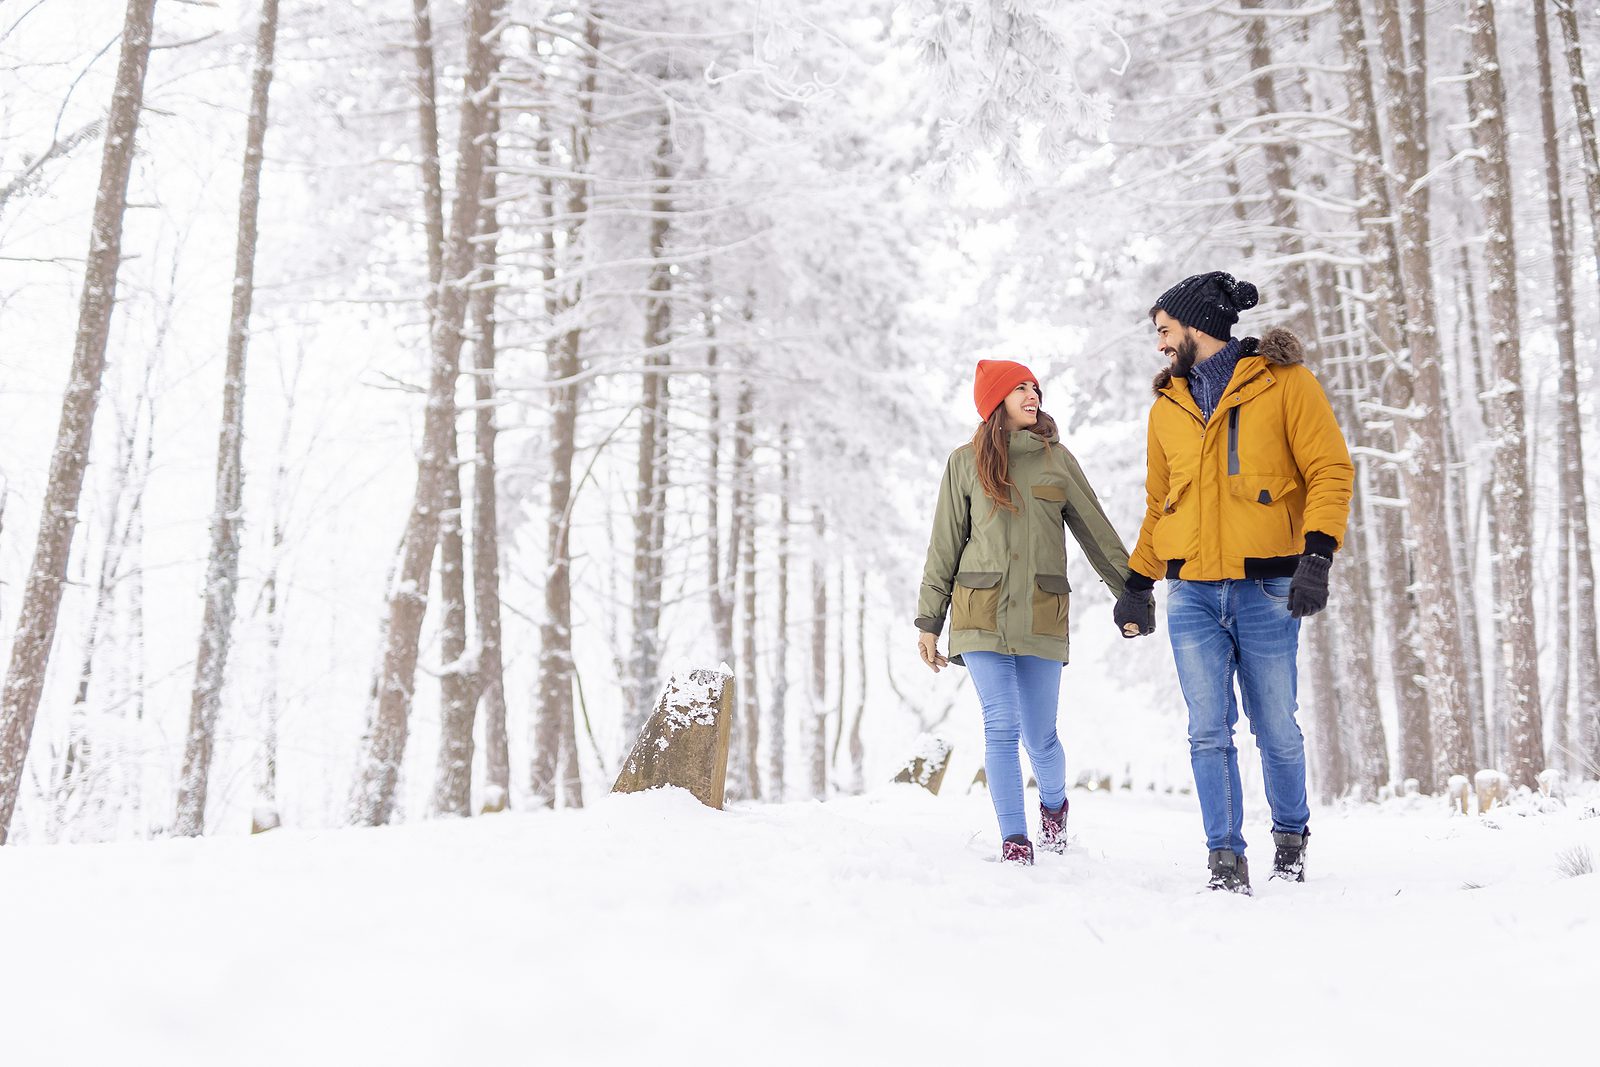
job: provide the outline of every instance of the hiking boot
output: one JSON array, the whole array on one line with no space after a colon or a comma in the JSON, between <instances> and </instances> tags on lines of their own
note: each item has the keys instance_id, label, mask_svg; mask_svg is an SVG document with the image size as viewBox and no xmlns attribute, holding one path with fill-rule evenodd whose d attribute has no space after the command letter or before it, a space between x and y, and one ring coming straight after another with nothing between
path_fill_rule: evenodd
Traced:
<instances>
[{"instance_id":1,"label":"hiking boot","mask_svg":"<svg viewBox=\"0 0 1600 1067\"><path fill-rule=\"evenodd\" d=\"M1005 838L1002 845L1002 861L1022 865L1033 865L1034 861L1033 848L1027 837L1019 834Z\"/></svg>"},{"instance_id":2,"label":"hiking boot","mask_svg":"<svg viewBox=\"0 0 1600 1067\"><path fill-rule=\"evenodd\" d=\"M1305 882L1304 866L1309 834L1309 828L1300 834L1274 831L1272 835L1276 847L1273 870L1271 878L1295 882Z\"/></svg>"},{"instance_id":3,"label":"hiking boot","mask_svg":"<svg viewBox=\"0 0 1600 1067\"><path fill-rule=\"evenodd\" d=\"M1248 896L1252 894L1249 880L1247 859L1227 849L1214 849L1208 853L1208 864L1210 871L1209 889L1226 891Z\"/></svg>"},{"instance_id":4,"label":"hiking boot","mask_svg":"<svg viewBox=\"0 0 1600 1067\"><path fill-rule=\"evenodd\" d=\"M1055 811L1047 808L1041 803L1041 835L1040 848L1059 854L1064 853L1067 849L1066 821L1069 803L1064 797L1061 807Z\"/></svg>"}]
</instances>

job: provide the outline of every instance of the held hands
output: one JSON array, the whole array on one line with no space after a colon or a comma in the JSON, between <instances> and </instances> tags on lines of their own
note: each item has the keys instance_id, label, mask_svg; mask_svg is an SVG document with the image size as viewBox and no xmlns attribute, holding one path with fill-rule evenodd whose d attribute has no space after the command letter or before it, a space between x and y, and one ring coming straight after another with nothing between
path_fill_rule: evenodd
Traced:
<instances>
[{"instance_id":1,"label":"held hands","mask_svg":"<svg viewBox=\"0 0 1600 1067\"><path fill-rule=\"evenodd\" d=\"M937 651L937 635L923 631L919 631L918 642L918 650L922 661L936 673L948 665L948 658Z\"/></svg>"},{"instance_id":2,"label":"held hands","mask_svg":"<svg viewBox=\"0 0 1600 1067\"><path fill-rule=\"evenodd\" d=\"M1127 588L1117 600L1114 608L1113 617L1125 639L1153 634L1156 630L1155 601L1152 591Z\"/></svg>"}]
</instances>

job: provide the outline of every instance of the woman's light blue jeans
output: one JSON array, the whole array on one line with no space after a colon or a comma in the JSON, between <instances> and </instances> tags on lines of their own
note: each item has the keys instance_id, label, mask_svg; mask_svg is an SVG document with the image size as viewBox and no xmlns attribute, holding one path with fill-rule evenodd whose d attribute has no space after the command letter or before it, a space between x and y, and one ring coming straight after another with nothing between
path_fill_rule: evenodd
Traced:
<instances>
[{"instance_id":1,"label":"woman's light blue jeans","mask_svg":"<svg viewBox=\"0 0 1600 1067\"><path fill-rule=\"evenodd\" d=\"M1240 712L1233 683L1237 674L1245 714L1260 751L1265 791L1275 831L1304 833L1309 819L1304 742L1295 715L1297 707L1297 648L1300 623L1288 610L1289 578L1167 582L1167 620L1179 681L1188 709L1188 732L1192 766L1208 847L1244 854L1242 788L1233 731Z\"/></svg>"},{"instance_id":2,"label":"woman's light blue jeans","mask_svg":"<svg viewBox=\"0 0 1600 1067\"><path fill-rule=\"evenodd\" d=\"M1057 732L1057 708L1063 663L1045 658L978 651L961 654L975 684L984 716L985 770L1002 837L1028 833L1018 746L1019 738L1028 753L1043 804L1053 810L1060 807L1066 797L1064 753Z\"/></svg>"}]
</instances>

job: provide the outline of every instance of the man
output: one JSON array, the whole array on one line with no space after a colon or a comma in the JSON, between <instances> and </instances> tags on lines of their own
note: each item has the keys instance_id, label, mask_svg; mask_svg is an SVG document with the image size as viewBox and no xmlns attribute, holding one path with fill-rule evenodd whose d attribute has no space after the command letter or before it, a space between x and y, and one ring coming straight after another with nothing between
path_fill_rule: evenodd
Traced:
<instances>
[{"instance_id":1,"label":"man","mask_svg":"<svg viewBox=\"0 0 1600 1067\"><path fill-rule=\"evenodd\" d=\"M1166 577L1168 628L1189 717L1191 759L1209 851L1210 888L1250 894L1238 764L1232 732L1238 716L1233 677L1239 677L1244 712L1259 746L1275 846L1273 877L1303 882L1309 818L1302 733L1296 721L1296 658L1300 620L1326 607L1330 564L1346 530L1354 473L1349 453L1323 389L1304 363L1300 342L1288 329L1272 328L1261 339L1230 336L1239 314L1257 304L1257 288L1220 271L1187 278L1164 293L1150 310L1160 350L1171 364L1156 377L1148 427L1146 513L1130 563L1130 577L1113 615L1127 638L1154 632L1154 581Z\"/></svg>"}]
</instances>

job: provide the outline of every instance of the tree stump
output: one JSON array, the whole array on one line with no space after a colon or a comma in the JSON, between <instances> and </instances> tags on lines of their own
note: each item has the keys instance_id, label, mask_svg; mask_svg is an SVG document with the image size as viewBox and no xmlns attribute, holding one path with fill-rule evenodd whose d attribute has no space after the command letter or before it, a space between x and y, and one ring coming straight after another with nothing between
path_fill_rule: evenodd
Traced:
<instances>
[{"instance_id":1,"label":"tree stump","mask_svg":"<svg viewBox=\"0 0 1600 1067\"><path fill-rule=\"evenodd\" d=\"M919 738L916 749L906 764L892 781L899 783L915 783L937 796L949 763L949 757L953 749L949 743L932 735L924 734Z\"/></svg>"},{"instance_id":2,"label":"tree stump","mask_svg":"<svg viewBox=\"0 0 1600 1067\"><path fill-rule=\"evenodd\" d=\"M251 835L261 834L280 827L281 823L277 810L274 806L263 805L253 808Z\"/></svg>"},{"instance_id":3,"label":"tree stump","mask_svg":"<svg viewBox=\"0 0 1600 1067\"><path fill-rule=\"evenodd\" d=\"M485 815L503 812L508 809L508 800L507 791L496 786L485 790L484 798L481 813Z\"/></svg>"},{"instance_id":4,"label":"tree stump","mask_svg":"<svg viewBox=\"0 0 1600 1067\"><path fill-rule=\"evenodd\" d=\"M684 788L706 805L720 810L724 805L730 731L735 690L733 676L720 670L694 669L672 676L619 774L612 792L629 793L668 785Z\"/></svg>"},{"instance_id":5,"label":"tree stump","mask_svg":"<svg viewBox=\"0 0 1600 1067\"><path fill-rule=\"evenodd\" d=\"M1479 814L1487 813L1495 804L1505 804L1509 795L1509 777L1502 771L1490 769L1482 769L1477 772L1474 779L1475 790L1477 794Z\"/></svg>"}]
</instances>

